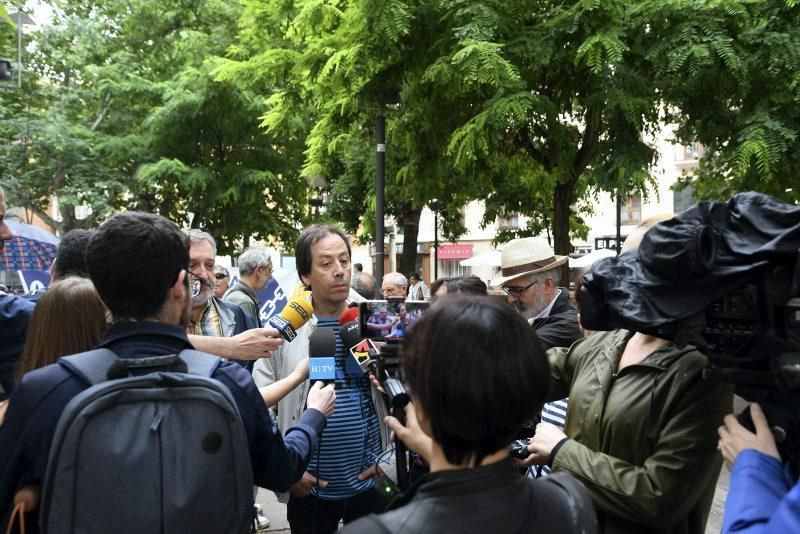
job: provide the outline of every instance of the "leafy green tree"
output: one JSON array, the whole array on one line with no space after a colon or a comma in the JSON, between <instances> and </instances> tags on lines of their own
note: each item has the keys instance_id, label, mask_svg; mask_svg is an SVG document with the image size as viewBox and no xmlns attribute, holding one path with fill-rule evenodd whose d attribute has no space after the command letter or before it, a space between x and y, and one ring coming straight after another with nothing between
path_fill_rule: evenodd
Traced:
<instances>
[{"instance_id":1,"label":"leafy green tree","mask_svg":"<svg viewBox=\"0 0 800 534\"><path fill-rule=\"evenodd\" d=\"M649 31L654 44L647 59L656 73L660 89L667 104L664 120L678 125L676 138L685 144L699 141L705 148L698 170L683 183L694 186L696 198L726 199L738 191L757 190L787 201L800 202L800 189L797 178L800 173L800 3L795 0L770 0L759 2L732 0L727 2L695 1L655 3Z\"/></svg>"},{"instance_id":2,"label":"leafy green tree","mask_svg":"<svg viewBox=\"0 0 800 534\"><path fill-rule=\"evenodd\" d=\"M207 228L219 239L221 254L243 246L250 235L269 240L291 240L304 219L305 184L293 170L299 143L269 136L257 126L266 104L253 94L211 79L209 61L231 46L240 10L239 4L218 0L182 0L166 4L148 0L112 0L104 2L74 0L52 2L55 16L51 24L29 38L35 45L29 60L35 75L27 77L25 90L1 94L0 131L0 175L16 205L29 207L62 231L78 226L93 226L118 208L145 209L163 214L181 224ZM46 209L53 195L59 198L60 220L49 219ZM80 221L74 216L76 205L90 206L92 215Z\"/></svg>"}]
</instances>

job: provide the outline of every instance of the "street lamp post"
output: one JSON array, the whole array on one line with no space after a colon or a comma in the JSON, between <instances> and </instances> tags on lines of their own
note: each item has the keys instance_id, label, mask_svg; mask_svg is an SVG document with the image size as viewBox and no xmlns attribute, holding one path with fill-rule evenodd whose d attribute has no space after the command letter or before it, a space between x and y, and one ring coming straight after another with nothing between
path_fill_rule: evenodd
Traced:
<instances>
[{"instance_id":1,"label":"street lamp post","mask_svg":"<svg viewBox=\"0 0 800 534\"><path fill-rule=\"evenodd\" d=\"M434 280L438 279L438 248L439 244L438 237L438 233L439 214L441 207L441 203L437 200L433 200L430 205L434 212Z\"/></svg>"},{"instance_id":2,"label":"street lamp post","mask_svg":"<svg viewBox=\"0 0 800 534\"><path fill-rule=\"evenodd\" d=\"M381 105L376 120L376 192L375 235L375 299L380 299L380 287L384 273L384 220L385 168L385 152L386 148L385 139L385 116L383 112L383 105Z\"/></svg>"}]
</instances>

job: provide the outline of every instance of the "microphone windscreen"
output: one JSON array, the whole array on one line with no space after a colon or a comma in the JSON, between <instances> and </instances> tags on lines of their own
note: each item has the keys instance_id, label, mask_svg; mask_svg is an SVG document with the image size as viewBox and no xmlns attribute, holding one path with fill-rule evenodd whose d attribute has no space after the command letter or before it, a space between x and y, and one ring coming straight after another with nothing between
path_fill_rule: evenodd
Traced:
<instances>
[{"instance_id":1,"label":"microphone windscreen","mask_svg":"<svg viewBox=\"0 0 800 534\"><path fill-rule=\"evenodd\" d=\"M340 316L339 320L339 324L342 326L350 322L358 320L359 312L358 307L350 307L345 310Z\"/></svg>"},{"instance_id":2,"label":"microphone windscreen","mask_svg":"<svg viewBox=\"0 0 800 534\"><path fill-rule=\"evenodd\" d=\"M336 336L332 328L328 327L319 327L321 328L316 328L309 338L309 355L311 358L318 357L331 357L336 355Z\"/></svg>"},{"instance_id":3,"label":"microphone windscreen","mask_svg":"<svg viewBox=\"0 0 800 534\"><path fill-rule=\"evenodd\" d=\"M344 347L348 349L356 345L361 341L359 321L351 321L341 326L340 335Z\"/></svg>"},{"instance_id":4,"label":"microphone windscreen","mask_svg":"<svg viewBox=\"0 0 800 534\"><path fill-rule=\"evenodd\" d=\"M288 302L279 314L279 316L286 320L292 327L295 331L303 326L311 317L313 313L313 308L311 304L306 298L300 297L294 297Z\"/></svg>"}]
</instances>

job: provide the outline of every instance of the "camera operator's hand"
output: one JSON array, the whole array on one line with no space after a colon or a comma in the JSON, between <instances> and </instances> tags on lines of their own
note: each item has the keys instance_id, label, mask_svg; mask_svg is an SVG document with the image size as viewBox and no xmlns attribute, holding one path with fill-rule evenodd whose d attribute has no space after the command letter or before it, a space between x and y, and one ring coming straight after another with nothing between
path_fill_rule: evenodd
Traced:
<instances>
[{"instance_id":1,"label":"camera operator's hand","mask_svg":"<svg viewBox=\"0 0 800 534\"><path fill-rule=\"evenodd\" d=\"M328 417L333 413L335 406L335 393L333 384L328 384L323 387L323 383L318 381L314 385L309 392L306 407L316 409Z\"/></svg>"},{"instance_id":2,"label":"camera operator's hand","mask_svg":"<svg viewBox=\"0 0 800 534\"><path fill-rule=\"evenodd\" d=\"M369 378L371 382L376 389L376 390L385 395L386 395L386 392L381 385L379 380L377 378L373 373L369 373Z\"/></svg>"},{"instance_id":3,"label":"camera operator's hand","mask_svg":"<svg viewBox=\"0 0 800 534\"><path fill-rule=\"evenodd\" d=\"M554 448L562 441L567 438L566 434L558 427L550 423L540 422L536 427L535 433L528 446L528 449L531 454L524 462L529 466L535 464L545 464L547 463Z\"/></svg>"},{"instance_id":4,"label":"camera operator's hand","mask_svg":"<svg viewBox=\"0 0 800 534\"><path fill-rule=\"evenodd\" d=\"M734 414L727 415L724 419L725 424L719 427L718 432L720 438L718 446L723 456L726 466L730 469L741 451L747 449L752 449L781 460L771 431L762 409L758 404L754 403L749 406L756 433L751 432L741 425Z\"/></svg>"},{"instance_id":5,"label":"camera operator's hand","mask_svg":"<svg viewBox=\"0 0 800 534\"><path fill-rule=\"evenodd\" d=\"M289 491L294 497L307 497L311 492L312 487L317 485L317 477L309 472L305 472L300 480L292 486ZM328 482L319 478L319 488L327 488Z\"/></svg>"},{"instance_id":6,"label":"camera operator's hand","mask_svg":"<svg viewBox=\"0 0 800 534\"><path fill-rule=\"evenodd\" d=\"M385 418L385 422L393 432L397 439L399 439L405 444L408 449L421 455L426 462L430 462L432 455L432 439L420 428L417 418L415 408L413 402L409 402L405 408L406 426L402 425L395 417L389 416Z\"/></svg>"}]
</instances>

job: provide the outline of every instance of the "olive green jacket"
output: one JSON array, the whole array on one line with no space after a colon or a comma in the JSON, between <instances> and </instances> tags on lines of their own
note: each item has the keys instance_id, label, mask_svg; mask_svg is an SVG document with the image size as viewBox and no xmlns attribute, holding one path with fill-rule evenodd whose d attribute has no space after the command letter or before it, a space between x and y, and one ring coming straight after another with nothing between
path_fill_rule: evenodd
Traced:
<instances>
[{"instance_id":1,"label":"olive green jacket","mask_svg":"<svg viewBox=\"0 0 800 534\"><path fill-rule=\"evenodd\" d=\"M548 351L554 383L552 399L569 398L565 431L569 438L558 451L553 462L553 470L568 472L584 483L591 495L597 511L601 530L606 533L658 532L703 534L721 464L721 457L717 450L717 429L725 415L732 411L732 388L727 384L704 381L701 375L708 359L693 347L678 348L672 343L665 344L638 364L629 366L615 374L625 345L633 332L619 331L597 332L567 348L555 348Z\"/></svg>"}]
</instances>

